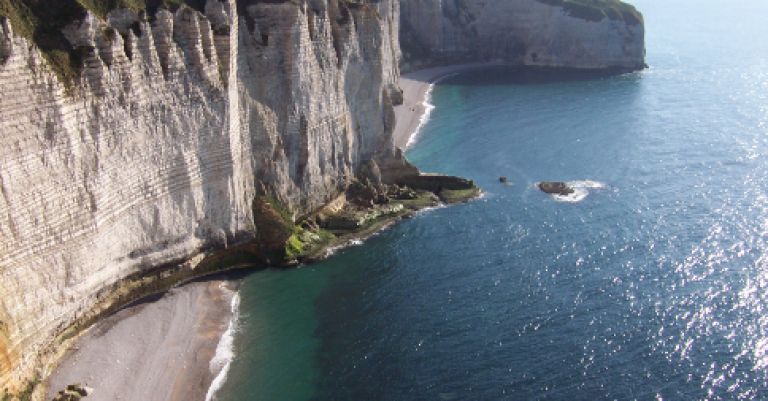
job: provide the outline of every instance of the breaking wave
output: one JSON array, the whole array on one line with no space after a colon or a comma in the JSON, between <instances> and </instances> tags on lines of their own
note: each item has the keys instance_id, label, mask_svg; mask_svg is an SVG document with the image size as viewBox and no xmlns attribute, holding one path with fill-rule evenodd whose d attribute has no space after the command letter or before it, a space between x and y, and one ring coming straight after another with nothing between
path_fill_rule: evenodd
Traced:
<instances>
[{"instance_id":1,"label":"breaking wave","mask_svg":"<svg viewBox=\"0 0 768 401\"><path fill-rule=\"evenodd\" d=\"M418 135L429 121L432 113L436 106L432 102L432 95L435 85L445 79L458 75L458 73L451 73L436 79L430 84L425 94L422 104L424 111L420 118L418 126L410 136L406 145L406 149L410 147L417 142Z\"/></svg>"},{"instance_id":2,"label":"breaking wave","mask_svg":"<svg viewBox=\"0 0 768 401\"><path fill-rule=\"evenodd\" d=\"M235 292L232 297L231 304L231 310L232 316L227 329L222 335L217 346L215 355L210 362L210 368L211 372L218 372L211 384L206 395L205 401L212 401L216 399L215 394L222 386L226 380L234 354L234 338L237 328L237 324L239 316L239 308L240 300L239 293Z\"/></svg>"}]
</instances>

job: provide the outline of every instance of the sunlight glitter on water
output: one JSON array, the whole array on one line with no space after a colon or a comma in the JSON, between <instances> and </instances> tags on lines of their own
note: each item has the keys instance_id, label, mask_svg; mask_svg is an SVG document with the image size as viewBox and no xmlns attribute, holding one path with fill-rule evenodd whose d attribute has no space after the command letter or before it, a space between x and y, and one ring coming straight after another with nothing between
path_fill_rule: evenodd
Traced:
<instances>
[{"instance_id":1,"label":"sunlight glitter on water","mask_svg":"<svg viewBox=\"0 0 768 401\"><path fill-rule=\"evenodd\" d=\"M745 216L742 208L732 198L726 198L725 203L712 218L712 225L706 237L690 251L688 256L674 267L678 279L670 289L675 294L673 303L661 313L665 322L656 338L657 347L671 359L690 365L695 371L699 365L704 368L699 380L701 388L707 392L709 399L725 399L719 393L731 394L738 399L756 399L759 387L764 386L768 378L768 280L768 204L766 195L762 192L766 187L762 167L758 165L756 173L746 179L744 185L748 190L743 199L753 199L748 208L754 213ZM730 355L728 359L717 362L713 350Z\"/></svg>"}]
</instances>

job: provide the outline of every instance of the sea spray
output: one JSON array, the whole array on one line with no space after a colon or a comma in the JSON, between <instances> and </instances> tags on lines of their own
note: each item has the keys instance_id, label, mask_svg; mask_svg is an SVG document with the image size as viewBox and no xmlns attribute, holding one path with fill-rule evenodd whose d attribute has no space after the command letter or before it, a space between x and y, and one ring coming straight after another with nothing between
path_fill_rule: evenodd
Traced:
<instances>
[{"instance_id":1,"label":"sea spray","mask_svg":"<svg viewBox=\"0 0 768 401\"><path fill-rule=\"evenodd\" d=\"M237 328L237 324L239 316L239 311L240 297L238 292L235 292L232 297L231 304L231 309L232 317L226 330L222 335L217 346L215 355L210 362L210 370L216 375L209 388L206 395L205 401L213 401L216 393L223 385L226 380L234 354L234 338Z\"/></svg>"}]
</instances>

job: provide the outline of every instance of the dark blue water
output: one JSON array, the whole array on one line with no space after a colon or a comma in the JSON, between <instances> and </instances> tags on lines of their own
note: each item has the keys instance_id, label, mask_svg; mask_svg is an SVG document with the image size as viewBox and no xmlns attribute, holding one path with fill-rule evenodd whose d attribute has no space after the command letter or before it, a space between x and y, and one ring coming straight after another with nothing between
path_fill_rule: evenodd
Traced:
<instances>
[{"instance_id":1,"label":"dark blue water","mask_svg":"<svg viewBox=\"0 0 768 401\"><path fill-rule=\"evenodd\" d=\"M219 400L267 400L768 400L768 51L768 1L641 0L635 2L646 15L649 70L640 73L586 80L521 79L508 71L473 73L452 78L435 87L432 118L407 156L422 169L470 177L485 189L486 197L470 204L427 212L321 264L290 271L268 271L252 275L243 282L240 327L235 344L237 354ZM603 188L588 188L580 202L559 201L537 191L533 183L547 179L598 182ZM500 175L509 176L509 187L497 182Z\"/></svg>"}]
</instances>

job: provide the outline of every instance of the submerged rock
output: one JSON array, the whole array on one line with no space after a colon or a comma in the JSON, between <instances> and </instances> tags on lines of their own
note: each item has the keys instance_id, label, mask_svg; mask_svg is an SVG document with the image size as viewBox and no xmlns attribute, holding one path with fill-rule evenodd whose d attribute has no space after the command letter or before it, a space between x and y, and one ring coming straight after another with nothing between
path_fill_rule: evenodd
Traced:
<instances>
[{"instance_id":1,"label":"submerged rock","mask_svg":"<svg viewBox=\"0 0 768 401\"><path fill-rule=\"evenodd\" d=\"M553 182L546 181L538 183L539 189L546 193L550 194L563 195L569 195L575 192L574 189L564 182Z\"/></svg>"}]
</instances>

